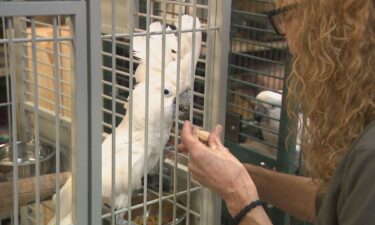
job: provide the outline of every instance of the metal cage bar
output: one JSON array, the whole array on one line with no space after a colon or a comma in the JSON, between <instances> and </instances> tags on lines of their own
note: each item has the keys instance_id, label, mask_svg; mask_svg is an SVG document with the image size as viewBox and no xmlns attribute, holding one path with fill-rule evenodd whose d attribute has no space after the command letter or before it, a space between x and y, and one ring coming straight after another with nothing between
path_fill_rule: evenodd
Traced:
<instances>
[{"instance_id":1,"label":"metal cage bar","mask_svg":"<svg viewBox=\"0 0 375 225\"><path fill-rule=\"evenodd\" d=\"M17 225L19 224L18 214L19 212L19 197L18 174L18 167L17 162L18 148L17 141L18 143L17 136L17 132L16 109L16 105L12 103L11 108L12 134L12 145L14 145L13 164L17 166L13 166L13 182L14 188L13 201L13 212L14 224ZM6 21L7 24L9 41L8 46L10 58L9 62L11 86L11 99L16 99L16 89L15 85L16 81L15 66L15 47L13 41L13 32L12 34L13 23L12 19L7 18Z\"/></svg>"},{"instance_id":2,"label":"metal cage bar","mask_svg":"<svg viewBox=\"0 0 375 225\"><path fill-rule=\"evenodd\" d=\"M111 225L115 225L115 199L116 175L115 171L116 165L116 159L115 155L116 151L116 120L115 115L116 109L116 105L115 101L116 97L116 89L115 85L116 81L116 58L115 60L116 52L116 37L112 35L111 45L112 55L111 60L112 58L111 64L112 68L111 75L112 79L111 80L112 85L111 90L112 94L111 105L112 115L111 119L112 123L111 122L112 138L112 147L111 151L112 155L111 160L112 161L111 166L112 166L111 171L112 177L111 181L112 185L111 196ZM111 29L112 34L116 33L116 0L111 0L111 12L112 17L111 19L112 24Z\"/></svg>"},{"instance_id":3,"label":"metal cage bar","mask_svg":"<svg viewBox=\"0 0 375 225\"><path fill-rule=\"evenodd\" d=\"M165 63L166 49L165 51L166 45L166 30L163 28L162 33L162 58L161 65L161 91L160 96L161 94L160 119L161 123L164 123L165 120L164 115L164 105L165 105L163 96L165 96L163 92L165 87L164 85L165 77L165 69L166 61ZM162 215L163 206L162 201L163 194L162 196L163 190L163 169L164 167L162 161L163 163L163 155L164 157L163 151L160 151L159 158L160 162L159 163L159 195L158 202L159 200L158 209L158 215L160 219L161 217L162 218L163 213ZM159 148L161 149L165 148L162 140L164 140L164 133L162 127L160 127L160 141ZM167 7L166 6L166 0L163 0L162 4L162 8L164 12L166 12ZM163 13L163 19L162 17L163 26L166 22L166 14L167 13ZM160 220L159 218L158 224L159 225L163 224L161 219Z\"/></svg>"},{"instance_id":4,"label":"metal cage bar","mask_svg":"<svg viewBox=\"0 0 375 225\"><path fill-rule=\"evenodd\" d=\"M176 93L179 93L180 87L180 82L181 60L181 39L182 35L181 31L182 17L182 0L179 0L178 9L177 16L178 14L177 25L178 23L177 38L177 72L177 78ZM174 198L173 205L173 225L175 225L176 221L176 217L177 197L176 195L177 191L177 171L178 157L177 153L178 149L178 138L174 138L174 165L173 176L174 174L173 181L173 194ZM175 129L174 132L175 137L178 137L179 130L178 117L178 113L176 113L174 120ZM176 112L178 112L178 108L180 103L179 95L177 95L176 100Z\"/></svg>"},{"instance_id":5,"label":"metal cage bar","mask_svg":"<svg viewBox=\"0 0 375 225\"><path fill-rule=\"evenodd\" d=\"M56 156L56 176L59 177L61 168L60 167L60 152L61 154L60 147L60 119L59 104L60 106L59 98L58 94L55 93L55 132L56 144L55 142L56 150L55 154ZM53 39L54 57L54 87L57 93L60 93L59 86L59 74L58 49L59 49L57 37L58 37L57 28L57 17L53 17L53 33L54 41ZM56 207L57 205L56 212L56 225L60 225L60 188L59 190L60 184L60 180L56 178Z\"/></svg>"},{"instance_id":6,"label":"metal cage bar","mask_svg":"<svg viewBox=\"0 0 375 225\"><path fill-rule=\"evenodd\" d=\"M38 98L39 100L38 87L38 77L37 72L38 70L37 63L34 59L33 64L34 87L34 124L35 146L35 155L38 156L39 154L40 137L39 126L39 103ZM36 159L35 170L35 174L36 182L35 180L36 190L35 200L36 204L36 221L39 225L40 223L40 162L39 157L35 157ZM36 60L37 57L37 53L35 40L36 36L35 25L35 19L31 18L32 40L32 57Z\"/></svg>"},{"instance_id":7,"label":"metal cage bar","mask_svg":"<svg viewBox=\"0 0 375 225\"><path fill-rule=\"evenodd\" d=\"M15 43L23 43L27 42L32 43L32 52L34 60L33 64L34 86L35 93L33 102L34 114L35 151L38 155L39 135L40 130L38 117L44 114L38 103L39 99L38 91L39 87L38 83L37 52L36 43L44 41L55 42L54 53L56 59L56 45L58 41L66 40L75 42L75 50L74 55L77 60L77 65L75 69L75 79L73 83L75 89L73 94L76 100L73 104L74 115L72 115L72 129L73 133L72 138L72 148L77 150L75 159L73 162L77 176L81 178L87 178L88 171L85 162L87 158L87 148L88 144L87 131L87 126L88 122L84 114L87 114L88 108L85 99L87 96L87 85L86 50L85 44L86 36L85 31L86 19L84 2L2 2L0 5L0 16L5 17L9 21L13 18L31 16L31 29L32 33L31 38L17 38L16 42L8 44L10 53L11 65L10 71L12 75L11 77L12 93L12 111L13 129L12 127L13 146L16 146L17 130L15 109L16 95L15 81L14 64L16 59L13 48ZM55 35L48 39L37 37L35 31L36 25L34 17L44 15L66 15L71 16L75 29L74 38L58 38L56 34L56 25L54 26L55 30ZM75 197L74 206L77 210L76 217L76 221L81 224L87 222L87 195L79 195ZM40 185L39 181L40 177L39 171L40 167L39 157L36 157L36 190L36 206L36 221L38 224L41 220L40 213ZM76 179L74 189L83 194L87 188L87 179ZM18 217L18 193L14 194L14 214L15 224L19 224ZM17 190L18 177L17 166L15 166L14 181L16 189ZM11 43L14 36L10 33L7 38ZM56 121L60 121L57 111L55 111ZM54 75L59 68L56 68L57 62L54 62L55 70ZM59 110L59 104L55 104L55 110ZM10 21L10 28L14 26ZM59 135L57 130L55 134ZM58 98L56 94L54 98ZM54 125L59 126L59 124Z\"/></svg>"}]
</instances>

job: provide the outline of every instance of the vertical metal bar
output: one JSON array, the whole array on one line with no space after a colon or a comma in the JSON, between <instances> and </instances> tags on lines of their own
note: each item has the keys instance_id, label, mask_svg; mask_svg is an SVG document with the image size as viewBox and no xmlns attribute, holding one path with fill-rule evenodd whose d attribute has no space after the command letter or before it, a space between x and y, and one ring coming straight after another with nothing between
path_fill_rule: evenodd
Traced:
<instances>
[{"instance_id":1,"label":"vertical metal bar","mask_svg":"<svg viewBox=\"0 0 375 225\"><path fill-rule=\"evenodd\" d=\"M10 59L9 62L11 82L11 102L12 100L11 108L12 118L11 116L12 124L12 133L11 137L12 141L13 157L13 183L14 187L13 202L13 209L14 225L19 225L19 221L18 217L19 211L19 197L18 174L18 162L17 160L18 156L17 135L16 104L17 101L16 96L16 88L15 83L16 85L15 61L15 46L13 40L13 18L7 18L8 39L9 55Z\"/></svg>"},{"instance_id":2,"label":"vertical metal bar","mask_svg":"<svg viewBox=\"0 0 375 225\"><path fill-rule=\"evenodd\" d=\"M190 103L189 120L192 121L193 121L193 112L194 106L193 108L194 98L194 94L195 68L196 64L195 59L195 54L196 32L196 25L197 7L197 0L193 0L193 18L194 18L193 22L192 41L192 50L191 63L191 75L192 79L191 82L190 99Z\"/></svg>"},{"instance_id":3,"label":"vertical metal bar","mask_svg":"<svg viewBox=\"0 0 375 225\"><path fill-rule=\"evenodd\" d=\"M130 178L132 177L132 132L133 128L132 124L133 112L133 85L134 87L133 80L134 69L133 46L133 42L134 20L134 5L132 0L130 0L129 3L129 39L130 37L129 44L129 88L128 107L125 112L129 115L128 127L129 125L129 139L128 144L129 142L128 148L128 200L127 204L128 212L128 224L131 224L132 212L131 208L132 190L132 179L129 179Z\"/></svg>"},{"instance_id":4,"label":"vertical metal bar","mask_svg":"<svg viewBox=\"0 0 375 225\"><path fill-rule=\"evenodd\" d=\"M34 130L35 158L35 182L36 194L35 198L36 216L36 220L37 224L40 224L40 164L39 151L40 147L39 126L39 103L38 82L37 53L36 40L36 36L35 17L31 17L32 41L32 52L33 66L34 88Z\"/></svg>"},{"instance_id":5,"label":"vertical metal bar","mask_svg":"<svg viewBox=\"0 0 375 225\"><path fill-rule=\"evenodd\" d=\"M116 0L111 0L111 4L112 16L111 20L112 22L112 31L111 29L112 37L112 43L111 47L112 55L112 85L111 89L112 93L111 106L112 113L111 117L112 125L112 148L111 150L112 154L111 161L112 159L112 164L111 172L112 178L111 183L112 181L111 200L111 225L115 225L115 193L116 175L115 171L116 165L116 156L115 158L116 150L116 95L116 35L115 37L116 31Z\"/></svg>"},{"instance_id":6,"label":"vertical metal bar","mask_svg":"<svg viewBox=\"0 0 375 225\"><path fill-rule=\"evenodd\" d=\"M62 94L58 97L61 98L62 105L64 106L65 99L66 97ZM67 114L65 113L66 109L65 107L60 107L62 108L58 110L61 110L61 115L64 116ZM59 15L57 18L57 24L60 25L61 23L61 18ZM65 34L63 34L61 29L58 29L58 35L62 36ZM58 48L59 46L62 50L63 48L63 43L59 42L58 43ZM58 56L60 61L63 67L63 58L60 56ZM64 93L64 85L61 85L61 93ZM60 75L59 73L60 78L63 79L63 71Z\"/></svg>"},{"instance_id":7,"label":"vertical metal bar","mask_svg":"<svg viewBox=\"0 0 375 225\"><path fill-rule=\"evenodd\" d=\"M26 131L31 131L31 129L25 126L26 117L24 112L24 94L22 74L24 67L19 65L16 68L16 85L17 89L16 93L17 93L16 99L19 104L17 104L18 109L17 110L17 134L18 140L26 140L26 141L30 140L30 136L26 139ZM15 37L19 37L22 35L21 30L22 32L25 28L24 24L21 22L21 18L19 16L18 18L14 18L13 22L14 34ZM20 224L27 222L27 211L25 207L21 207L19 210ZM21 51L22 47L21 45L16 45L15 51L16 59L21 59L22 55Z\"/></svg>"},{"instance_id":8,"label":"vertical metal bar","mask_svg":"<svg viewBox=\"0 0 375 225\"><path fill-rule=\"evenodd\" d=\"M287 87L286 82L290 73L290 59L287 59L286 66L284 72L284 76L283 80L284 82L283 89L282 108L281 106L280 123L279 128L280 132L278 136L278 148L276 165L277 171L281 171L287 173L294 173L294 164L295 154L296 140L286 138L288 134L287 133L291 128L292 123L298 123L298 121L293 121L289 120L286 109L286 105L285 98L288 92L288 88ZM276 209L273 213L273 220L275 217L278 221L282 221L281 224L290 224L291 217L280 210ZM290 146L287 149L286 146Z\"/></svg>"},{"instance_id":9,"label":"vertical metal bar","mask_svg":"<svg viewBox=\"0 0 375 225\"><path fill-rule=\"evenodd\" d=\"M101 25L100 0L91 0L87 2L86 8L88 13L87 16L87 21L91 21L86 25L89 36L87 36L88 68L88 73L87 75L89 83L89 121L89 152L89 166L90 170L89 179L91 185L89 185L89 192L88 203L91 209L89 212L89 219L88 224L93 225L101 225L102 201L101 195L102 191L102 154L101 147L102 127L100 121L102 121L102 114L101 109L103 105L101 95L103 93L101 81L103 75L100 68L102 64L101 55L102 47L100 35L101 30Z\"/></svg>"},{"instance_id":10,"label":"vertical metal bar","mask_svg":"<svg viewBox=\"0 0 375 225\"><path fill-rule=\"evenodd\" d=\"M211 116L205 118L207 128L211 129L218 123L224 125L225 117L227 78L227 71L229 47L230 20L231 0L226 1L217 1L215 7L217 9L209 14L216 19L214 21L210 21L216 26L220 27L220 31L211 31L209 46L213 51L214 54L210 55L207 63L212 66L211 72L208 77L210 79L208 83L210 85L208 91L209 94L207 100L208 103L205 107L206 112Z\"/></svg>"},{"instance_id":11,"label":"vertical metal bar","mask_svg":"<svg viewBox=\"0 0 375 225\"><path fill-rule=\"evenodd\" d=\"M59 84L60 83L59 76L59 66L58 59L59 47L57 37L58 39L57 22L57 17L53 17L53 40L54 62L54 78L55 100L55 143L56 153L55 151L56 159L56 198L55 207L56 207L55 211L56 225L60 225L60 178L59 180L60 174L60 120L61 122L59 110L60 105L59 98L60 91Z\"/></svg>"},{"instance_id":12,"label":"vertical metal bar","mask_svg":"<svg viewBox=\"0 0 375 225\"><path fill-rule=\"evenodd\" d=\"M210 117L207 109L209 108L208 104L210 104L209 100L207 97L207 90L209 90L209 77L212 76L211 73L211 54L209 54L213 51L212 49L211 42L212 36L211 32L209 28L212 26L211 21L211 14L213 10L211 9L212 5L212 1L208 1L207 18L207 28L206 33L207 31L206 40L206 50L207 54L206 55L205 75L204 82L205 84L204 91L205 89L204 108L203 129L208 130L207 118L209 118Z\"/></svg>"},{"instance_id":13,"label":"vertical metal bar","mask_svg":"<svg viewBox=\"0 0 375 225\"><path fill-rule=\"evenodd\" d=\"M150 65L150 30L149 26L151 21L150 19L151 9L151 5L150 0L147 1L146 26L146 89L145 94L146 92L145 105L145 130L144 134L145 138L144 148L144 191L143 202L146 203L147 201L147 191L148 181L147 177L148 165L148 132L149 128L148 124L149 118L149 77L150 73L149 69ZM148 205L144 204L143 211L144 215L143 220L143 224L147 224L146 216L147 210L147 206Z\"/></svg>"},{"instance_id":14,"label":"vertical metal bar","mask_svg":"<svg viewBox=\"0 0 375 225\"><path fill-rule=\"evenodd\" d=\"M207 123L207 119L211 115L208 115L207 110L208 106L207 105L209 104L207 96L207 91L209 88L209 79L208 79L211 74L211 63L210 58L211 60L210 54L212 50L211 45L211 32L209 28L211 27L211 13L212 1L209 0L207 6L208 4L207 11L207 19L206 40L206 59L205 66L204 89L204 94L203 113L204 111L203 118L203 128L208 131ZM200 208L200 213L201 217L200 222L200 225L204 225L207 223L206 222L202 217L204 217L206 212L205 213L204 204L205 188L202 188L200 192L201 197Z\"/></svg>"},{"instance_id":15,"label":"vertical metal bar","mask_svg":"<svg viewBox=\"0 0 375 225\"><path fill-rule=\"evenodd\" d=\"M9 75L7 74L5 74L5 78L6 96L6 102L9 103L10 103L10 94L9 79ZM8 73L9 69L8 64L8 59L7 55L6 55L8 51L7 49L8 49L6 44L4 44L4 55L2 56L4 59L4 64L6 73ZM7 109L8 127L8 134L11 134L11 127L12 129L11 119L10 114L11 116L11 107L7 106L6 105ZM5 27L5 18L3 17L2 16L1 21L3 27L2 31L5 37L6 30ZM1 222L1 217L0 220ZM10 141L9 139L8 141Z\"/></svg>"},{"instance_id":16,"label":"vertical metal bar","mask_svg":"<svg viewBox=\"0 0 375 225\"><path fill-rule=\"evenodd\" d=\"M193 18L194 18L193 22L192 41L191 72L191 83L190 98L190 102L189 121L193 121L194 98L194 91L195 71L195 67L197 66L197 62L195 61L196 48L195 50L196 38L196 26L197 6L197 0L193 0ZM190 205L191 197L190 193L191 183L191 174L189 171L187 174L187 190L186 213L186 225L190 225ZM190 160L190 156L188 154L188 161ZM198 56L197 61L198 61L199 57Z\"/></svg>"},{"instance_id":17,"label":"vertical metal bar","mask_svg":"<svg viewBox=\"0 0 375 225\"><path fill-rule=\"evenodd\" d=\"M210 130L218 123L224 125L225 121L226 96L227 80L227 69L228 61L230 20L231 0L226 1L219 1L213 2L214 5L208 7L210 11L209 15L209 23L208 27L215 26L220 27L220 31L211 31L207 37L209 42L207 51L210 57L207 60L207 64L212 67L206 79L207 84L205 92L205 116L204 120L206 128ZM203 224L220 224L221 200L212 192L208 190L205 190L205 205L202 215L204 215Z\"/></svg>"},{"instance_id":18,"label":"vertical metal bar","mask_svg":"<svg viewBox=\"0 0 375 225\"><path fill-rule=\"evenodd\" d=\"M205 68L206 66L205 74L204 83L205 81L204 94L205 94L204 99L204 103L203 128L208 131L208 126L207 121L210 116L208 112L208 111L209 105L208 107L209 102L208 91L210 87L209 80L209 76L211 76L211 52L212 54L211 39L212 37L211 32L209 29L211 26L211 13L213 10L211 9L212 5L212 1L208 1L207 18L207 22L206 49L206 63ZM201 204L200 213L202 217L199 224L203 225L207 223L207 218L202 218L204 217L208 217L206 207L207 203L205 202L205 198L207 194L207 192L206 188L202 188L201 191Z\"/></svg>"},{"instance_id":19,"label":"vertical metal bar","mask_svg":"<svg viewBox=\"0 0 375 225\"><path fill-rule=\"evenodd\" d=\"M74 79L72 82L72 96L76 96L72 100L72 133L71 137L72 141L72 152L74 156L72 166L73 190L73 220L74 224L88 224L88 201L89 193L87 192L88 188L88 141L88 119L87 115L89 115L88 106L88 100L87 95L89 94L88 90L87 61L87 37L85 28L86 28L86 1L82 1L75 6L79 12L73 16L74 38L74 59L71 61L74 62L75 74Z\"/></svg>"},{"instance_id":20,"label":"vertical metal bar","mask_svg":"<svg viewBox=\"0 0 375 225\"><path fill-rule=\"evenodd\" d=\"M8 70L9 72L8 61L8 56L6 55L8 46L5 43L4 45L4 53L3 58L4 56L4 62L6 74L5 76L6 78L6 102L9 103L11 102L10 94L9 79ZM7 110L8 128L8 134L11 134L11 107L7 106ZM5 25L6 27L5 19L4 17L0 18L2 19L3 29L2 28L3 37L6 37ZM10 141L9 139L8 141ZM0 220L1 222L1 218Z\"/></svg>"},{"instance_id":21,"label":"vertical metal bar","mask_svg":"<svg viewBox=\"0 0 375 225\"><path fill-rule=\"evenodd\" d=\"M166 45L166 0L163 0L162 4L163 12L163 16L162 43L162 52L161 73L161 104L160 113L161 111L160 118L160 124L164 124L164 103L165 69L165 61L166 49L165 51ZM162 225L162 210L163 206L162 202L163 188L163 163L164 135L164 131L163 126L160 126L160 144L159 149L161 149L159 157L159 203L159 209L158 213L159 217L158 224Z\"/></svg>"},{"instance_id":22,"label":"vertical metal bar","mask_svg":"<svg viewBox=\"0 0 375 225\"><path fill-rule=\"evenodd\" d=\"M175 137L174 142L175 140L174 147L174 177L173 194L174 198L173 205L173 224L175 225L176 223L176 212L177 194L176 196L177 188L177 172L178 156L177 151L178 153L178 136L179 126L178 121L179 103L180 83L181 51L181 35L182 25L181 27L182 21L182 0L179 0L178 17L178 30L177 35L178 33L177 54L177 63L176 92L176 105L175 112L176 110L175 117Z\"/></svg>"},{"instance_id":23,"label":"vertical metal bar","mask_svg":"<svg viewBox=\"0 0 375 225\"><path fill-rule=\"evenodd\" d=\"M15 50L15 54L17 59L21 59L16 69L17 101L23 104L18 104L17 117L17 124L18 130L17 134L19 140L30 140L33 132L31 126L31 119L30 114L26 113L25 105L24 103L27 97L25 96L26 84L24 83L24 79L27 72L23 69L26 67L29 67L29 63L25 56L29 55L28 54L28 49L22 45L18 45ZM21 16L13 19L14 27L14 35L18 37L27 37L27 34L24 33L27 28L26 22L22 21Z\"/></svg>"}]
</instances>

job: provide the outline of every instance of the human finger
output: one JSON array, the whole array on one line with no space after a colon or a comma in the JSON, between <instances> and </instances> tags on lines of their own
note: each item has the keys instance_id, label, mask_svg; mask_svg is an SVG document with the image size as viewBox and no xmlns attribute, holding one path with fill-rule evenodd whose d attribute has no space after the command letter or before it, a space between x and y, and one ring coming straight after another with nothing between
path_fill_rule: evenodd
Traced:
<instances>
[{"instance_id":1,"label":"human finger","mask_svg":"<svg viewBox=\"0 0 375 225\"><path fill-rule=\"evenodd\" d=\"M190 152L190 150L194 149L201 146L198 145L202 143L200 143L198 137L195 133L194 128L190 122L189 121L185 121L183 128L182 127L181 138L182 144L184 145L187 152Z\"/></svg>"},{"instance_id":2,"label":"human finger","mask_svg":"<svg viewBox=\"0 0 375 225\"><path fill-rule=\"evenodd\" d=\"M224 147L221 141L221 135L223 128L222 126L218 124L215 127L210 134L208 138L208 146L212 147L213 148L224 148Z\"/></svg>"},{"instance_id":3,"label":"human finger","mask_svg":"<svg viewBox=\"0 0 375 225\"><path fill-rule=\"evenodd\" d=\"M179 152L183 152L181 153L186 152L187 152L187 150L186 146L182 143L180 143L180 145L179 143L177 147L178 151Z\"/></svg>"},{"instance_id":4,"label":"human finger","mask_svg":"<svg viewBox=\"0 0 375 225\"><path fill-rule=\"evenodd\" d=\"M190 121L185 121L181 132L181 139L182 141L187 140L193 139L195 138L194 135L195 131L194 133L194 128L191 123Z\"/></svg>"}]
</instances>

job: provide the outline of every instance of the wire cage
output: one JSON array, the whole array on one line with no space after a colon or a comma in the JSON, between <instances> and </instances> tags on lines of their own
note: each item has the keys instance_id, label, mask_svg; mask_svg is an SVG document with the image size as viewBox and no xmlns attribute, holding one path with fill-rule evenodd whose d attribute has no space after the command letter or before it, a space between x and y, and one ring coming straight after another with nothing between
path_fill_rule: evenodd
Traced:
<instances>
[{"instance_id":1,"label":"wire cage","mask_svg":"<svg viewBox=\"0 0 375 225\"><path fill-rule=\"evenodd\" d=\"M300 166L300 148L298 140L287 139L288 126L292 121L288 120L285 109L284 97L287 91L285 84L288 73L289 55L286 39L276 33L268 17L267 13L275 8L275 0L257 0L245 1L233 0L231 10L230 52L228 70L227 107L225 144L243 162L255 164L260 166L294 174L298 173ZM274 224L297 224L298 222L269 205L267 209ZM223 211L223 224L231 224L231 220L226 211Z\"/></svg>"},{"instance_id":2,"label":"wire cage","mask_svg":"<svg viewBox=\"0 0 375 225\"><path fill-rule=\"evenodd\" d=\"M84 32L74 32L73 23L76 29L83 28L82 4L75 4L76 8L72 9L63 4L56 3L55 7L47 13L46 8L49 4L34 3L30 4L26 3L17 4L10 3L1 3L0 12L1 39L0 43L2 64L1 82L3 86L1 103L2 119L1 125L3 138L0 148L2 199L0 219L5 224L47 224L51 213L48 202L53 194L62 181L55 178L60 176L60 172L71 170L73 164L84 159L77 152L87 152L87 141L82 137L86 127L83 113L76 113L87 111L87 103L76 104L83 100L87 92L87 78L74 74L85 74L87 69L85 40L86 36ZM75 63L83 65L77 67ZM54 172L57 174L47 175Z\"/></svg>"},{"instance_id":3,"label":"wire cage","mask_svg":"<svg viewBox=\"0 0 375 225\"><path fill-rule=\"evenodd\" d=\"M272 99L273 95L268 98L260 98L259 94L263 92L268 91L282 96L285 66L288 52L285 40L276 34L271 25L266 13L274 8L274 1L259 1L255 0L244 3L240 1L234 1L232 10L231 35L231 49L228 82L228 113L237 119L238 125L237 133L234 135L228 135L227 139L240 143L244 146L261 151L261 153L267 155L272 158L276 159L277 153L281 103L281 97L276 100ZM275 111L274 115L267 114L271 109ZM263 106L269 110L262 110Z\"/></svg>"},{"instance_id":4,"label":"wire cage","mask_svg":"<svg viewBox=\"0 0 375 225\"><path fill-rule=\"evenodd\" d=\"M114 189L109 201L102 199L102 160L103 154L102 141L111 136L113 143L120 139L115 132L125 115L132 117L132 108L143 100L132 98L134 89L137 85L134 75L141 61L133 55L134 37L145 37L148 41L152 35L166 35L164 30L159 33L150 32L149 25L154 22L181 27L181 18L184 14L199 18L201 28L194 27L188 30L176 29L171 31L181 47L181 36L185 33L202 33L202 44L197 66L191 65L193 79L190 91L190 105L188 118L198 127L209 130L216 124L225 122L225 111L227 54L229 50L229 30L230 2L205 0L191 1L157 0L147 1L112 0L108 1L56 1L34 2L0 2L0 62L1 84L0 113L1 157L7 152L6 160L0 159L0 183L2 190L0 208L0 224L47 224L56 216L56 224L65 224L62 209L67 201L71 204L68 214L74 224L118 224L117 217L124 215L125 224L144 224L153 220L154 224L220 224L220 201L215 195L192 179L187 169L188 157L177 150L179 131L183 122L179 116L173 117L172 129L165 136L171 137L165 146L160 145L158 158L159 162L153 169L144 167L141 188L127 193L129 200L124 208L115 208ZM146 119L154 112L147 112L144 124L144 140L149 139L149 126ZM111 156L112 175L117 165L115 156ZM68 196L63 189L71 180ZM117 178L112 178L112 187L118 182ZM116 149L114 143L110 152L114 155ZM146 75L146 83L152 74L148 71ZM180 98L176 97L177 112ZM130 165L123 171L132 171ZM55 192L54 202L50 200ZM130 162L133 154L128 154ZM150 103L147 96L144 102ZM144 146L148 152L147 141ZM178 64L180 59L177 53Z\"/></svg>"}]
</instances>

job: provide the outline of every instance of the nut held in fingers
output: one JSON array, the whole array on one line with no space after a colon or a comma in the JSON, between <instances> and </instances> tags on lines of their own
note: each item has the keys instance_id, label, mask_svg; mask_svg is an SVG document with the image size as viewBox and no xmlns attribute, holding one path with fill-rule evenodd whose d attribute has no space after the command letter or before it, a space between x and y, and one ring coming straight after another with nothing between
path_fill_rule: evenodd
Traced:
<instances>
[{"instance_id":1,"label":"nut held in fingers","mask_svg":"<svg viewBox=\"0 0 375 225\"><path fill-rule=\"evenodd\" d=\"M209 135L210 133L204 130L198 128L196 129L195 130L195 131L197 135L200 140L200 141L205 142L209 141L208 140Z\"/></svg>"}]
</instances>

